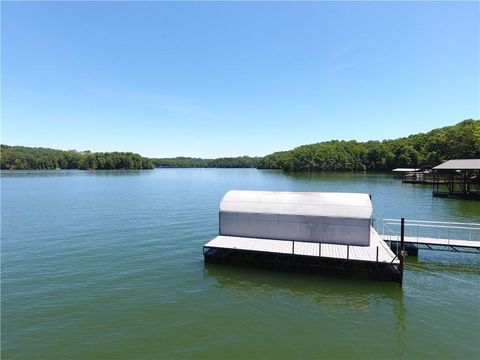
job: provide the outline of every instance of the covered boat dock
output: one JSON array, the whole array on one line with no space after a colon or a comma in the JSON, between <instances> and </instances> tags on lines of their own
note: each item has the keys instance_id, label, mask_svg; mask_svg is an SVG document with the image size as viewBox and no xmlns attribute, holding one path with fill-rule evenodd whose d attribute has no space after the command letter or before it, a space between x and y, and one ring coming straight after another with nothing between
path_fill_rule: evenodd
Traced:
<instances>
[{"instance_id":1,"label":"covered boat dock","mask_svg":"<svg viewBox=\"0 0 480 360\"><path fill-rule=\"evenodd\" d=\"M450 160L433 168L434 179L433 192L433 196L442 197L454 197L468 199L480 199L480 159L458 159L456 160Z\"/></svg>"},{"instance_id":2,"label":"covered boat dock","mask_svg":"<svg viewBox=\"0 0 480 360\"><path fill-rule=\"evenodd\" d=\"M372 226L372 204L369 194L347 193L288 192L244 191L229 191L224 197L220 205L219 220L219 235L204 245L203 253L206 262L226 263L232 260L257 260L273 264L277 267L292 269L309 267L320 268L328 267L343 268L366 267L371 277L377 279L401 282L402 262L379 235Z\"/></svg>"}]
</instances>

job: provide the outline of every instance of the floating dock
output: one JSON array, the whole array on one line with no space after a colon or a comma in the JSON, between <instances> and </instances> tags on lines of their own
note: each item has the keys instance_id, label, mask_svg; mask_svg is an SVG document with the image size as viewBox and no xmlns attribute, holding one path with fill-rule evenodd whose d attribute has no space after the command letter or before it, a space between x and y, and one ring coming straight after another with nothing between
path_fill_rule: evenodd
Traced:
<instances>
[{"instance_id":1,"label":"floating dock","mask_svg":"<svg viewBox=\"0 0 480 360\"><path fill-rule=\"evenodd\" d=\"M351 269L366 268L371 278L382 280L401 282L403 273L403 254L396 255L372 226L372 206L369 194L341 193L229 191L224 197L220 205L219 220L219 235L204 245L203 250L205 262L223 263L243 261L248 262L252 261L272 264L277 268L296 270L308 268L342 268Z\"/></svg>"},{"instance_id":2,"label":"floating dock","mask_svg":"<svg viewBox=\"0 0 480 360\"><path fill-rule=\"evenodd\" d=\"M370 263L399 264L400 261L396 257L390 247L378 234L375 229L371 228L371 240L369 246L357 246L311 242L254 238L231 236L218 236L204 245L204 255L211 249L223 249L247 251L301 256L305 256L334 259L365 262Z\"/></svg>"}]
</instances>

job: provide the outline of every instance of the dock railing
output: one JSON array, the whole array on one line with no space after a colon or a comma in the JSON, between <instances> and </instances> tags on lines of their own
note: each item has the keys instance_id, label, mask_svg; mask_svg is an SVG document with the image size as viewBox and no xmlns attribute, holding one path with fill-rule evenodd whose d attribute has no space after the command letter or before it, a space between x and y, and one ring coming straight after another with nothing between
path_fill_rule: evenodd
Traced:
<instances>
[{"instance_id":1,"label":"dock railing","mask_svg":"<svg viewBox=\"0 0 480 360\"><path fill-rule=\"evenodd\" d=\"M374 227L383 240L391 241L395 241L396 245L395 253L398 253L399 249L400 237L400 218L398 221L398 232L393 230L389 225L386 220L387 219L382 219L375 217L374 220Z\"/></svg>"},{"instance_id":2,"label":"dock railing","mask_svg":"<svg viewBox=\"0 0 480 360\"><path fill-rule=\"evenodd\" d=\"M421 238L428 238L446 240L449 245L451 240L480 241L480 223L445 222L441 221L413 220L405 220L405 237L414 238L418 243ZM377 220L377 231L381 231L382 237L386 241L398 241L399 239L397 231L395 230L400 229L400 219L390 219L385 219Z\"/></svg>"}]
</instances>

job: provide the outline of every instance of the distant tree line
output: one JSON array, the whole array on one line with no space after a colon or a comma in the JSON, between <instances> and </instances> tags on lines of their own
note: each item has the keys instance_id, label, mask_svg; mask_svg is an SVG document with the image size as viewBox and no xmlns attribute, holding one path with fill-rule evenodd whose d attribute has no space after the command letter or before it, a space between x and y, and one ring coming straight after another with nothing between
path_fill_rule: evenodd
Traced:
<instances>
[{"instance_id":1,"label":"distant tree line","mask_svg":"<svg viewBox=\"0 0 480 360\"><path fill-rule=\"evenodd\" d=\"M73 150L65 151L46 148L35 148L20 146L15 146L1 145L0 149L1 151L0 155L1 169L33 170L54 169L81 169L98 170L125 169L151 169L155 167L154 163L149 159L133 153L127 152L111 152L105 153L97 152L93 153L89 151L81 152Z\"/></svg>"},{"instance_id":2,"label":"distant tree line","mask_svg":"<svg viewBox=\"0 0 480 360\"><path fill-rule=\"evenodd\" d=\"M338 171L363 170L376 171L389 170L399 167L411 167L434 166L450 159L480 158L480 120L466 120L455 125L436 129L429 132L392 140L360 142L354 141L331 141L301 146L289 151L279 152L268 155L260 159L258 168L291 170L296 171Z\"/></svg>"},{"instance_id":3,"label":"distant tree line","mask_svg":"<svg viewBox=\"0 0 480 360\"><path fill-rule=\"evenodd\" d=\"M239 157L229 157L213 159L192 158L188 157L164 158L152 159L157 167L165 167L186 168L191 167L214 168L256 168L258 165L261 158L244 156Z\"/></svg>"},{"instance_id":4,"label":"distant tree line","mask_svg":"<svg viewBox=\"0 0 480 360\"><path fill-rule=\"evenodd\" d=\"M173 158L153 159L157 167L202 167L209 168L216 167L220 168L227 167L245 168L280 169L290 171L382 171L389 170L399 167L410 167L435 166L449 159L472 158L480 158L480 120L466 120L455 125L433 130L427 133L412 135L408 137L393 140L358 142L354 141L330 141L301 146L289 151L278 152L262 157L249 157L245 156L230 158L208 159L181 157Z\"/></svg>"},{"instance_id":5,"label":"distant tree line","mask_svg":"<svg viewBox=\"0 0 480 360\"><path fill-rule=\"evenodd\" d=\"M301 146L289 151L278 152L262 157L251 157L247 156L206 159L185 157L148 159L137 154L120 152L100 153L55 150L46 148L35 148L1 145L1 169L150 169L154 167L252 168L279 169L290 171L377 171L390 170L397 167L419 167L439 164L449 159L480 158L480 120L466 120L455 125L437 129L427 132L393 140L359 142L355 141L330 141Z\"/></svg>"}]
</instances>

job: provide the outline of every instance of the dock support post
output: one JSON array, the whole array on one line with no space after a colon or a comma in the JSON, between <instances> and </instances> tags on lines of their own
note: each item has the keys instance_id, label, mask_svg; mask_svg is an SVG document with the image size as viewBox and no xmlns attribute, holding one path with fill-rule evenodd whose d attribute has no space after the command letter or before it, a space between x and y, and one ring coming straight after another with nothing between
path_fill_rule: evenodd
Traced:
<instances>
[{"instance_id":1,"label":"dock support post","mask_svg":"<svg viewBox=\"0 0 480 360\"><path fill-rule=\"evenodd\" d=\"M404 232L405 220L402 216L401 221L401 225L400 244L400 252L397 254L399 258L400 262L399 266L400 268L400 285L404 284L403 283L403 279L404 261Z\"/></svg>"}]
</instances>

